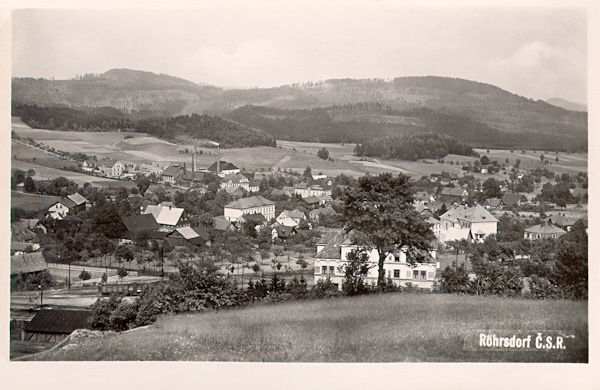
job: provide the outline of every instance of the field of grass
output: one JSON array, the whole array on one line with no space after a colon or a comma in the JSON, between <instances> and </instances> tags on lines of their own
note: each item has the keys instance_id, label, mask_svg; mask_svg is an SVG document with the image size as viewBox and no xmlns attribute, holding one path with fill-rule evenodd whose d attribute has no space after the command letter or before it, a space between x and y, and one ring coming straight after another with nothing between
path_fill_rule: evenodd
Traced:
<instances>
[{"instance_id":1,"label":"field of grass","mask_svg":"<svg viewBox=\"0 0 600 390\"><path fill-rule=\"evenodd\" d=\"M321 173L331 176L336 176L342 173L354 177L385 172L397 173L401 172L417 178L426 175L443 171L462 175L461 163L465 161L474 161L476 158L454 155L444 157L445 163L441 164L434 160L412 162L408 161L378 159L369 161L361 161L353 152L355 144L329 144L287 141L278 140L278 148L264 147L221 149L221 159L232 162L239 167L250 171L288 169L302 173L308 165L314 173ZM23 124L18 118L13 118L13 129L18 136L29 137L58 149L95 155L99 158L108 157L134 163L149 162L170 162L191 164L192 155L180 153L181 149L192 148L191 144L201 142L197 140L184 140L179 145L155 138L142 133L112 132L69 132L32 129ZM574 154L558 153L559 162L555 161L556 153L546 153L550 165L542 165L539 156L541 152L526 151L524 155L522 151L496 150L478 150L479 153L504 163L508 157L511 166L520 157L522 169L534 169L539 166L545 167L558 173L567 173L587 172L587 154ZM207 167L217 160L216 150L203 147L198 147L203 152L197 156L198 167ZM318 149L327 148L332 161L324 160L317 156ZM59 160L38 164L56 168L66 165ZM44 156L26 156L32 153L15 148L16 152L23 153L23 159L41 158ZM492 176L473 174L484 181ZM507 177L495 173L494 177L501 180Z\"/></svg>"},{"instance_id":2,"label":"field of grass","mask_svg":"<svg viewBox=\"0 0 600 390\"><path fill-rule=\"evenodd\" d=\"M31 194L27 194L14 191L11 191L11 208L20 208L26 210L36 211L44 209L50 206L62 198L58 196L50 196Z\"/></svg>"},{"instance_id":3,"label":"field of grass","mask_svg":"<svg viewBox=\"0 0 600 390\"><path fill-rule=\"evenodd\" d=\"M79 345L36 356L37 360L105 360L230 361L312 362L391 362L448 361L491 362L496 361L537 362L588 362L588 339L587 302L555 301L540 301L491 297L419 294L392 294L381 296L367 296L260 306L225 311L160 317L154 327L123 334L106 334L102 337L88 339ZM538 351L472 351L465 347L465 339L472 331L493 329L514 330L569 330L574 332L575 339L568 350Z\"/></svg>"}]
</instances>

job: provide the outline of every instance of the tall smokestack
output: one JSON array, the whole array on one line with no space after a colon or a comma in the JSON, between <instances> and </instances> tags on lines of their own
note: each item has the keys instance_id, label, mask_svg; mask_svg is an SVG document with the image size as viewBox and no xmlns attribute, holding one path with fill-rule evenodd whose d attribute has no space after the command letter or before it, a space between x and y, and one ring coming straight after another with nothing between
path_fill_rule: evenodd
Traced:
<instances>
[{"instance_id":1,"label":"tall smokestack","mask_svg":"<svg viewBox=\"0 0 600 390\"><path fill-rule=\"evenodd\" d=\"M217 175L220 175L220 145L218 145L218 152L217 169Z\"/></svg>"}]
</instances>

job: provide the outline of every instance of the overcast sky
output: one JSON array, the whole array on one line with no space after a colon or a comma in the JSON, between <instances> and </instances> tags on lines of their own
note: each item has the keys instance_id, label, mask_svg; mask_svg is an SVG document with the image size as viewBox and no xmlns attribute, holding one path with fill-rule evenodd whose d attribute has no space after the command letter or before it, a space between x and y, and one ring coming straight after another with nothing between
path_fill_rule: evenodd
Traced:
<instances>
[{"instance_id":1,"label":"overcast sky","mask_svg":"<svg viewBox=\"0 0 600 390\"><path fill-rule=\"evenodd\" d=\"M386 78L432 75L456 77L490 83L517 94L536 99L559 97L579 103L587 103L587 20L585 10L575 8L503 7L499 8L409 7L387 3L306 3L253 2L230 5L217 3L190 10L18 10L13 12L13 75L65 79L88 73L102 73L113 68L127 68L168 74L192 81L227 87L263 87L333 78Z\"/></svg>"}]
</instances>

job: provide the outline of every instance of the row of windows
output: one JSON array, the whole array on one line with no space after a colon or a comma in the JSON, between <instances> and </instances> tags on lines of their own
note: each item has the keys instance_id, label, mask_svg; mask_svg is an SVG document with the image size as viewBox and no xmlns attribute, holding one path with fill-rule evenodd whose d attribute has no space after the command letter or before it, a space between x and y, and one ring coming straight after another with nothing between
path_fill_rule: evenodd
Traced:
<instances>
[{"instance_id":1,"label":"row of windows","mask_svg":"<svg viewBox=\"0 0 600 390\"><path fill-rule=\"evenodd\" d=\"M420 279L424 280L427 279L427 271L423 270L412 270L412 274L410 270L406 272L406 278L410 278L415 279ZM321 274L326 275L326 274L333 275L335 274L335 266L321 266ZM393 278L401 278L400 270L396 269L397 270L393 270ZM388 270L388 277L392 278L392 270Z\"/></svg>"}]
</instances>

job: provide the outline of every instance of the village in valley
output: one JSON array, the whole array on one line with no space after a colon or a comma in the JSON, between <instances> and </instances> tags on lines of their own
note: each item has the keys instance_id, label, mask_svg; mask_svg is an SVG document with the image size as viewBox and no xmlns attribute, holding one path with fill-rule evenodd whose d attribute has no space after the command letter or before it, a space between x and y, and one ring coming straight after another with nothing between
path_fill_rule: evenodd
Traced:
<instances>
[{"instance_id":1,"label":"village in valley","mask_svg":"<svg viewBox=\"0 0 600 390\"><path fill-rule=\"evenodd\" d=\"M307 363L387 363L364 365L333 365L346 371L337 379L329 365L299 365L298 375L271 365L252 365L246 374L231 374L233 366L177 366L173 374L146 364L139 374L126 365L106 365L127 374L112 383L96 379L98 372L112 380L114 372L86 364L72 377L72 366L41 365L40 378L62 377L48 386L68 384L101 387L178 386L181 379L206 387L209 373L215 375L224 389L244 386L321 388L326 386L371 388L391 385L472 388L509 387L513 372L472 375L471 367L445 374L426 365L409 366L410 378L398 369L402 362L531 363L591 363L588 253L590 225L590 135L596 131L588 126L588 29L593 7L408 6L402 2L286 2L252 1L104 8L17 8L6 11L7 54L10 59L10 118L5 129L10 154L10 276L9 333L9 374L21 388L32 367L23 361L151 361ZM523 368L535 387L579 388L585 375L544 375L531 365ZM257 375L264 366L268 377Z\"/></svg>"},{"instance_id":2,"label":"village in valley","mask_svg":"<svg viewBox=\"0 0 600 390\"><path fill-rule=\"evenodd\" d=\"M177 151L186 150L177 162L133 161L66 152L24 135L30 130L17 119L13 119L13 167L12 193L11 286L11 333L26 352L29 344L33 351L59 341L79 327L89 328L90 308L98 298L120 295L130 302L147 288L166 283L178 272L178 264L210 263L237 288L277 292L278 280L282 281L281 293L300 285L305 290L326 284L334 291L342 292L348 276L349 253L361 247L344 224L345 193L359 186L360 171L330 175L304 168L263 167L249 171L221 158L231 153L217 146L212 148L177 146ZM478 157L451 156L421 163L430 172L433 164L438 171L427 174L409 173L413 187L412 209L427 223L433 233L425 256L411 262L402 247L388 253L383 264L385 277L392 289L439 290L443 271L448 267L461 267L471 280L481 279L474 257L520 270L517 295L528 294L531 278L548 274L557 240L575 227L587 231L587 175L585 163L577 165L583 154L481 150ZM374 248L368 251L367 270L361 274L362 286L378 286L378 251ZM335 150L335 144L312 145L313 162L332 160L328 148ZM388 170L394 175L401 169L372 159L375 169L367 178ZM289 154L280 160L291 160L302 143L288 144ZM148 138L123 135L121 142Z\"/></svg>"}]
</instances>

